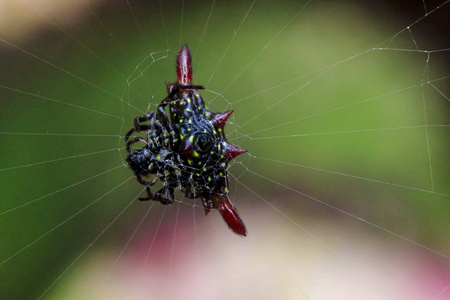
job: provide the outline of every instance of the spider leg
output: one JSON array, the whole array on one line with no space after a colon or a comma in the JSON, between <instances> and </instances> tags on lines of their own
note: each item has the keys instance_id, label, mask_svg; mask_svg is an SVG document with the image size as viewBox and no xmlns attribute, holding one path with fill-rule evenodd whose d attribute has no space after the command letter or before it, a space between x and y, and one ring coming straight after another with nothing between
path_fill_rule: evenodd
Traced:
<instances>
[{"instance_id":1,"label":"spider leg","mask_svg":"<svg viewBox=\"0 0 450 300\"><path fill-rule=\"evenodd\" d=\"M131 135L135 130L134 126L133 128L130 129L126 134L124 138L125 141L127 141Z\"/></svg>"},{"instance_id":2,"label":"spider leg","mask_svg":"<svg viewBox=\"0 0 450 300\"><path fill-rule=\"evenodd\" d=\"M163 99L161 103L162 104L166 105L172 101L175 94L179 91L191 89L197 89L195 90L201 89L205 89L205 87L200 85L180 85L177 83L175 83L171 91L166 98Z\"/></svg>"},{"instance_id":3,"label":"spider leg","mask_svg":"<svg viewBox=\"0 0 450 300\"><path fill-rule=\"evenodd\" d=\"M127 141L133 132L138 131L136 132L140 132L142 130L148 130L152 128L152 124L140 124L142 123L150 120L155 114L154 112L150 112L141 117L138 117L134 119L134 127L129 130L125 136L125 141Z\"/></svg>"},{"instance_id":4,"label":"spider leg","mask_svg":"<svg viewBox=\"0 0 450 300\"><path fill-rule=\"evenodd\" d=\"M177 141L169 138L170 136L175 137L175 134L164 107L168 104L163 102L158 106L157 113L157 121L160 121L155 123L162 132L161 136L162 136L163 139L162 144L166 147L173 146L173 144Z\"/></svg>"},{"instance_id":5,"label":"spider leg","mask_svg":"<svg viewBox=\"0 0 450 300\"><path fill-rule=\"evenodd\" d=\"M143 184L141 185L151 186L155 184L159 178L160 177L156 177L150 182L149 182L143 179L142 178L139 174L138 176L136 176L137 179L139 183Z\"/></svg>"},{"instance_id":6,"label":"spider leg","mask_svg":"<svg viewBox=\"0 0 450 300\"><path fill-rule=\"evenodd\" d=\"M201 194L196 194L196 193L191 191L192 184L190 183L189 182L185 188L185 196L190 199L195 199L201 197Z\"/></svg>"},{"instance_id":7,"label":"spider leg","mask_svg":"<svg viewBox=\"0 0 450 300\"><path fill-rule=\"evenodd\" d=\"M148 145L148 142L144 139L140 137L135 137L135 138L127 143L126 148L128 152L128 153L132 154L131 149L131 145L137 142L140 142L145 144Z\"/></svg>"},{"instance_id":8,"label":"spider leg","mask_svg":"<svg viewBox=\"0 0 450 300\"><path fill-rule=\"evenodd\" d=\"M174 194L174 188L173 188L165 186L158 191L155 194L154 200L159 202L164 205L169 205L173 203L174 202L173 198ZM167 198L162 197L163 193L167 195Z\"/></svg>"},{"instance_id":9,"label":"spider leg","mask_svg":"<svg viewBox=\"0 0 450 300\"><path fill-rule=\"evenodd\" d=\"M168 187L167 190L167 194L166 192L167 198L167 204L170 204L174 202L174 188Z\"/></svg>"},{"instance_id":10,"label":"spider leg","mask_svg":"<svg viewBox=\"0 0 450 300\"><path fill-rule=\"evenodd\" d=\"M150 112L145 115L144 116L135 118L134 122L134 126L137 132L140 132L140 130L148 130L151 128L151 124L146 124L142 125L141 123L148 121L154 116L154 112Z\"/></svg>"},{"instance_id":11,"label":"spider leg","mask_svg":"<svg viewBox=\"0 0 450 300\"><path fill-rule=\"evenodd\" d=\"M141 197L137 200L141 201L145 201L154 200L154 195L152 194L149 185L148 187L147 185L146 190L148 197Z\"/></svg>"},{"instance_id":12,"label":"spider leg","mask_svg":"<svg viewBox=\"0 0 450 300\"><path fill-rule=\"evenodd\" d=\"M153 194L151 192L150 187L156 183L158 179L158 177L156 177L150 182L146 181L143 179L142 179L140 175L136 177L139 183L146 185L146 190L148 197L143 198L139 198L139 201L144 201L153 200L155 199Z\"/></svg>"},{"instance_id":13,"label":"spider leg","mask_svg":"<svg viewBox=\"0 0 450 300\"><path fill-rule=\"evenodd\" d=\"M205 87L200 85L188 85L184 86L179 86L180 91L181 90L192 89L205 89Z\"/></svg>"}]
</instances>

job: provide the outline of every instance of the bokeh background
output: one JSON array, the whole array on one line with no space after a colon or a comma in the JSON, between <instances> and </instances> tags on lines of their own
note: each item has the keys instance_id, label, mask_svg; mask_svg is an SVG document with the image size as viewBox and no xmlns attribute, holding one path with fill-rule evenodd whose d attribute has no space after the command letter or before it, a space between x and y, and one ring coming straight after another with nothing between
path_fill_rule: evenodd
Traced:
<instances>
[{"instance_id":1,"label":"bokeh background","mask_svg":"<svg viewBox=\"0 0 450 300\"><path fill-rule=\"evenodd\" d=\"M0 1L0 299L9 299L343 299L447 299L450 295L450 176L449 1L276 1L61 1ZM230 184L232 199L250 230L248 236L242 239L230 232L216 211L205 217L200 203L177 195L177 202L169 207L136 200L143 190L126 167L123 138L134 118L154 109L166 93L164 81L175 81L175 55L184 43L189 44L193 57L195 83L205 85L204 97L212 111L236 110L226 129L230 141L250 151L230 167Z\"/></svg>"}]
</instances>

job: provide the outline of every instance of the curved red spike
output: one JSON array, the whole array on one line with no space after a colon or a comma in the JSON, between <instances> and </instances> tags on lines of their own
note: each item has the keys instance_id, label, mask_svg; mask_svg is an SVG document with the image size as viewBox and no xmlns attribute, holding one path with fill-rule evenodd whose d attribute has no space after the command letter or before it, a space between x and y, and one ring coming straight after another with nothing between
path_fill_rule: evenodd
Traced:
<instances>
[{"instance_id":1,"label":"curved red spike","mask_svg":"<svg viewBox=\"0 0 450 300\"><path fill-rule=\"evenodd\" d=\"M230 201L227 196L218 196L217 201L218 209L222 216L224 220L232 231L241 236L246 236L246 228L244 223L238 214L235 208Z\"/></svg>"},{"instance_id":2,"label":"curved red spike","mask_svg":"<svg viewBox=\"0 0 450 300\"><path fill-rule=\"evenodd\" d=\"M235 110L231 110L221 113L215 113L212 118L212 121L214 125L218 128L222 128L225 126L226 122L233 112Z\"/></svg>"},{"instance_id":3,"label":"curved red spike","mask_svg":"<svg viewBox=\"0 0 450 300\"><path fill-rule=\"evenodd\" d=\"M188 48L185 44L182 49L179 52L177 56L177 68L176 66L177 74L177 78L178 84L183 85L192 85L192 67L191 56Z\"/></svg>"},{"instance_id":4,"label":"curved red spike","mask_svg":"<svg viewBox=\"0 0 450 300\"><path fill-rule=\"evenodd\" d=\"M172 91L174 85L168 82L165 82L168 94L170 94Z\"/></svg>"},{"instance_id":5,"label":"curved red spike","mask_svg":"<svg viewBox=\"0 0 450 300\"><path fill-rule=\"evenodd\" d=\"M227 143L225 147L225 154L227 161L231 161L231 160L240 155L247 152L247 150L237 147L231 144Z\"/></svg>"}]
</instances>

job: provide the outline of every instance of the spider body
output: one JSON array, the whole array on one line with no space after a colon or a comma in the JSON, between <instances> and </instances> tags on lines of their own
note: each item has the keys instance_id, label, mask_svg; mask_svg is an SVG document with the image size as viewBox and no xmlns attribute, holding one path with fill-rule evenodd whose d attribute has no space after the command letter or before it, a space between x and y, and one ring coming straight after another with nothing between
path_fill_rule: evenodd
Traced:
<instances>
[{"instance_id":1,"label":"spider body","mask_svg":"<svg viewBox=\"0 0 450 300\"><path fill-rule=\"evenodd\" d=\"M228 143L224 133L224 126L233 111L229 111L222 113L215 113L207 109L204 100L197 90L205 87L192 85L192 72L191 57L188 49L185 45L180 51L177 58L177 80L174 84L166 83L168 96L161 101L156 112L151 112L135 119L134 126L126 135L128 155L126 160L130 168L134 173L139 183L146 185L147 197L139 200L152 200L167 204L173 203L174 191L178 188L189 198L201 198L207 215L212 209L218 209L225 221L234 232L240 235L246 235L246 227L228 197L228 186L227 171L229 162L234 158L247 151ZM159 179L164 186L153 195L150 188ZM147 129L146 139L137 136L128 141L133 132L139 132ZM132 145L139 142L145 145L141 148L133 149ZM154 175L153 181L147 181L142 178ZM167 105L169 109L170 118L164 109Z\"/></svg>"}]
</instances>

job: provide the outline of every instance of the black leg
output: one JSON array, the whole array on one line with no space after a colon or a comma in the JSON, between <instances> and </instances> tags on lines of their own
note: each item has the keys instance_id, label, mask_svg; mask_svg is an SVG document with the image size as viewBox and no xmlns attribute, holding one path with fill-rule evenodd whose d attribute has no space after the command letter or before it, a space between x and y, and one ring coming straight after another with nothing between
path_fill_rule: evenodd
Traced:
<instances>
[{"instance_id":1,"label":"black leg","mask_svg":"<svg viewBox=\"0 0 450 300\"><path fill-rule=\"evenodd\" d=\"M139 201L145 201L154 200L154 195L152 194L149 185L148 187L147 185L146 190L148 197L143 198L145 197L143 197L139 198Z\"/></svg>"},{"instance_id":2,"label":"black leg","mask_svg":"<svg viewBox=\"0 0 450 300\"><path fill-rule=\"evenodd\" d=\"M151 192L150 187L156 183L158 179L158 177L156 177L150 182L146 181L141 178L141 176L136 176L138 182L144 185L146 185L146 190L148 197L143 198L139 198L140 201L156 200L153 194Z\"/></svg>"},{"instance_id":3,"label":"black leg","mask_svg":"<svg viewBox=\"0 0 450 300\"><path fill-rule=\"evenodd\" d=\"M205 87L200 85L190 85L186 86L180 86L179 88L180 90L193 89L205 89Z\"/></svg>"},{"instance_id":4,"label":"black leg","mask_svg":"<svg viewBox=\"0 0 450 300\"><path fill-rule=\"evenodd\" d=\"M179 91L191 89L205 89L205 87L200 85L193 85L181 86L176 83L175 83L172 89L172 90L168 96L162 100L161 104L165 104L166 105L172 101L175 94Z\"/></svg>"},{"instance_id":5,"label":"black leg","mask_svg":"<svg viewBox=\"0 0 450 300\"><path fill-rule=\"evenodd\" d=\"M167 198L167 202L169 202L166 204L170 204L174 202L173 198L174 200L174 188L168 188Z\"/></svg>"},{"instance_id":6,"label":"black leg","mask_svg":"<svg viewBox=\"0 0 450 300\"><path fill-rule=\"evenodd\" d=\"M125 141L127 141L131 135L135 130L134 126L133 128L130 129L126 134L124 138Z\"/></svg>"},{"instance_id":7,"label":"black leg","mask_svg":"<svg viewBox=\"0 0 450 300\"><path fill-rule=\"evenodd\" d=\"M129 154L132 154L131 149L131 145L137 142L140 142L145 144L148 145L148 142L144 139L139 137L135 137L135 138L127 143L126 147Z\"/></svg>"},{"instance_id":8,"label":"black leg","mask_svg":"<svg viewBox=\"0 0 450 300\"><path fill-rule=\"evenodd\" d=\"M155 193L154 200L159 202L164 205L169 205L173 203L174 189L170 187L167 187L165 186ZM167 195L167 198L162 197L163 193Z\"/></svg>"},{"instance_id":9,"label":"black leg","mask_svg":"<svg viewBox=\"0 0 450 300\"><path fill-rule=\"evenodd\" d=\"M133 132L138 131L136 132L140 132L142 130L148 130L152 128L152 122L149 124L140 124L142 123L150 120L150 119L155 117L155 113L153 112L149 113L147 113L147 114L141 117L138 117L134 119L134 127L129 130L125 136L125 141L127 141Z\"/></svg>"},{"instance_id":10,"label":"black leg","mask_svg":"<svg viewBox=\"0 0 450 300\"><path fill-rule=\"evenodd\" d=\"M140 117L135 118L134 123L134 127L138 133L139 132L142 130L148 130L152 128L152 124L153 122L149 124L146 124L142 125L141 123L145 122L150 120L150 119L155 117L155 113L152 112Z\"/></svg>"},{"instance_id":11,"label":"black leg","mask_svg":"<svg viewBox=\"0 0 450 300\"><path fill-rule=\"evenodd\" d=\"M200 194L196 194L194 191L194 194L191 190L192 186L191 183L187 183L189 184L185 187L185 196L190 199L195 199L200 197L201 196Z\"/></svg>"}]
</instances>

